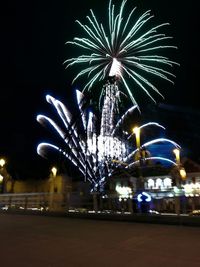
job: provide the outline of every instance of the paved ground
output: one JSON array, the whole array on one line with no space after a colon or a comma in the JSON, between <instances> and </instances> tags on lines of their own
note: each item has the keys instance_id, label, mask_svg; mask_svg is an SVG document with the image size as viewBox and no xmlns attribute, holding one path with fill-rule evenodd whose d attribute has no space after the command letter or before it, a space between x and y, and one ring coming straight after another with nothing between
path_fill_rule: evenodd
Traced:
<instances>
[{"instance_id":1,"label":"paved ground","mask_svg":"<svg viewBox=\"0 0 200 267\"><path fill-rule=\"evenodd\" d=\"M92 266L111 267L148 267L163 267L167 266L174 267L200 267L200 228L196 227L165 225L122 222L104 221L77 219L31 215L0 214L0 267L7 267L77 267L81 266L88 267Z\"/></svg>"}]
</instances>

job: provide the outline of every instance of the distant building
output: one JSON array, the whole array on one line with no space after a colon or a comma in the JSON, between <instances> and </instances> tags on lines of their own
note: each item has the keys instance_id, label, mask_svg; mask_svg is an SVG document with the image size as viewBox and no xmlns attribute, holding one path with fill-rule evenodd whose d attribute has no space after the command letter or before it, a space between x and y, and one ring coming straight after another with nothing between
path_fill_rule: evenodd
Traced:
<instances>
[{"instance_id":1,"label":"distant building","mask_svg":"<svg viewBox=\"0 0 200 267\"><path fill-rule=\"evenodd\" d=\"M148 204L148 209L156 210L160 212L168 212L177 213L177 209L184 214L196 209L200 209L200 165L187 158L183 158L181 163L186 172L186 179L182 180L180 176L179 169L175 168L169 168L160 164L150 165L128 169L123 166L114 171L112 175L108 179L105 185L105 191L101 194L91 194L90 189L90 183L82 181L73 181L69 176L62 174L55 174L51 173L47 179L41 180L28 180L24 181L14 180L7 172L5 168L0 168L0 177L3 177L1 181L1 197L5 196L3 203L8 203L11 199L15 199L17 204L17 196L21 197L20 205L28 207L32 203L36 206L42 203L52 211L65 210L92 210L95 206L97 210L140 212L138 207L138 195L144 193L152 199ZM35 195L35 198L36 202L32 202ZM177 205L177 198L179 202ZM96 201L94 206L94 200Z\"/></svg>"},{"instance_id":2,"label":"distant building","mask_svg":"<svg viewBox=\"0 0 200 267\"><path fill-rule=\"evenodd\" d=\"M182 180L178 171L175 173L173 169L160 166L155 166L151 168L144 168L133 170L122 169L115 173L110 177L107 185L106 186L106 194L104 200L105 204L109 198L110 206L113 209L122 209L128 210L130 205L130 199L133 199L134 204L136 205L138 194L143 191L149 194L152 200L149 204L149 209L155 209L161 212L174 212L176 208L176 198L180 197L180 211L186 213L195 209L200 209L200 165L187 158L183 158L182 165L185 169L186 173L186 179Z\"/></svg>"}]
</instances>

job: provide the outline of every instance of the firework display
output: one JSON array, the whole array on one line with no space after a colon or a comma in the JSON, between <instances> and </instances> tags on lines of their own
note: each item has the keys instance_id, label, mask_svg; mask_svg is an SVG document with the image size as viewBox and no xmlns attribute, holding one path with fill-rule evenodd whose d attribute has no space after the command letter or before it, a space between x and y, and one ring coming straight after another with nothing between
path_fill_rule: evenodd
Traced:
<instances>
[{"instance_id":1,"label":"firework display","mask_svg":"<svg viewBox=\"0 0 200 267\"><path fill-rule=\"evenodd\" d=\"M171 164L177 163L166 157L151 155L149 147L159 143L163 144L168 143L175 147L180 148L180 146L172 140L164 138L156 138L135 146L132 139L135 135L130 131L128 132L123 129L124 121L132 114L140 109L134 95L135 86L142 90L154 101L151 91L155 92L162 96L159 91L145 75L149 75L156 76L173 83L172 79L174 76L167 68L179 64L158 53L169 48L176 48L175 46L164 44L164 42L172 38L157 32L162 27L169 24L165 23L153 27L149 27L149 22L153 17L149 10L145 12L139 17L135 17L136 8L133 8L129 14L124 16L126 0L123 0L118 13L116 14L114 6L110 0L108 11L109 22L106 28L99 22L91 9L91 15L87 16L88 24L82 24L80 21L76 21L82 28L86 36L81 38L75 37L73 41L68 41L67 44L71 44L85 51L87 53L74 58L67 59L64 63L68 68L78 64L82 69L75 77L73 82L83 76L87 77L86 82L82 92L76 89L77 101L77 106L79 110L81 120L75 124L72 112L60 101L49 95L46 96L46 100L54 107L61 121L61 124L44 115L37 115L38 122L54 129L55 133L60 137L63 143L63 146L45 142L38 145L37 151L39 155L45 156L48 149L56 150L73 163L78 169L85 179L91 183L91 187L93 191L102 190L103 186L116 168L123 166L125 168L132 168L143 162L149 162L153 163L157 160L167 162ZM83 92L93 90L93 85L102 80L104 81L100 98L103 101L99 104L100 110L100 116L98 116L92 111L87 109L85 104L87 100ZM132 106L128 107L125 112L120 110L121 93L125 93L132 102ZM165 130L163 126L155 122L148 122L138 128L143 131L149 127L153 127ZM131 80L131 87L128 85Z\"/></svg>"},{"instance_id":2,"label":"firework display","mask_svg":"<svg viewBox=\"0 0 200 267\"><path fill-rule=\"evenodd\" d=\"M83 90L92 90L93 84L98 81L106 79L114 76L119 79L122 84L121 88L125 88L125 91L132 102L139 108L136 100L134 96L134 92L137 87L142 90L154 101L152 94L152 90L163 97L160 92L146 76L150 74L173 83L172 79L175 75L167 69L179 64L171 60L166 56L163 55L163 50L178 48L169 44L164 43L173 37L157 32L163 27L169 25L169 23L163 23L151 28L153 16L149 10L145 12L140 16L135 15L137 8L133 8L129 14L125 13L125 5L127 1L123 0L120 8L119 13L115 14L115 7L110 0L108 11L108 17L109 25L104 25L97 20L93 11L89 10L91 14L87 16L88 24L84 24L77 20L76 21L82 28L86 36L81 38L75 37L73 41L67 41L66 44L71 44L85 51L87 53L77 57L68 59L64 62L67 68L76 65L81 65L81 70L76 76L73 81L74 82L82 76L87 77L85 86ZM134 82L131 88L128 84L129 79Z\"/></svg>"}]
</instances>

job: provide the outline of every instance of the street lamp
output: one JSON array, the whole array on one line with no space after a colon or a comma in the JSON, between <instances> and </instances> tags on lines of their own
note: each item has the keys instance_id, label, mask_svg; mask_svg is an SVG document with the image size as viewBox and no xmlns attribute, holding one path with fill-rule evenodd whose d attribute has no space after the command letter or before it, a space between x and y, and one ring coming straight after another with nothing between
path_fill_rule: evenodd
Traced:
<instances>
[{"instance_id":1,"label":"street lamp","mask_svg":"<svg viewBox=\"0 0 200 267\"><path fill-rule=\"evenodd\" d=\"M140 128L138 127L134 127L133 130L134 135L135 133L136 142L136 146L138 151L135 153L137 153L136 156L136 161L138 158L139 162L138 170L139 174L139 179L137 179L137 190L139 194L142 190L143 192L144 186L144 179L142 173L142 168L141 170L142 164L142 159L140 143Z\"/></svg>"},{"instance_id":2,"label":"street lamp","mask_svg":"<svg viewBox=\"0 0 200 267\"><path fill-rule=\"evenodd\" d=\"M133 130L134 135L135 133L136 139L136 145L138 150L140 150L140 128L138 127L134 127Z\"/></svg>"},{"instance_id":3,"label":"street lamp","mask_svg":"<svg viewBox=\"0 0 200 267\"><path fill-rule=\"evenodd\" d=\"M182 180L185 180L186 178L186 172L184 168L181 164L180 157L180 149L177 148L173 150L174 153L176 158L176 162L179 173L180 176Z\"/></svg>"},{"instance_id":4,"label":"street lamp","mask_svg":"<svg viewBox=\"0 0 200 267\"><path fill-rule=\"evenodd\" d=\"M57 173L57 168L56 167L52 167L51 172L52 170L53 177L55 177Z\"/></svg>"},{"instance_id":5,"label":"street lamp","mask_svg":"<svg viewBox=\"0 0 200 267\"><path fill-rule=\"evenodd\" d=\"M5 169L3 168L6 163L5 159L1 158L0 161L1 172L0 177L0 193L3 193L4 191L4 185L5 181L4 178L5 173Z\"/></svg>"},{"instance_id":6,"label":"street lamp","mask_svg":"<svg viewBox=\"0 0 200 267\"><path fill-rule=\"evenodd\" d=\"M4 166L6 162L5 159L1 158L0 161L0 166L3 167Z\"/></svg>"},{"instance_id":7,"label":"street lamp","mask_svg":"<svg viewBox=\"0 0 200 267\"><path fill-rule=\"evenodd\" d=\"M4 178L0 173L0 193L3 193L4 191Z\"/></svg>"},{"instance_id":8,"label":"street lamp","mask_svg":"<svg viewBox=\"0 0 200 267\"><path fill-rule=\"evenodd\" d=\"M181 178L183 179L181 180L185 180L186 178L186 172L184 168L182 167L180 167L180 170L179 170Z\"/></svg>"},{"instance_id":9,"label":"street lamp","mask_svg":"<svg viewBox=\"0 0 200 267\"><path fill-rule=\"evenodd\" d=\"M180 163L180 149L177 148L173 150L174 153L176 158L176 162L179 167Z\"/></svg>"},{"instance_id":10,"label":"street lamp","mask_svg":"<svg viewBox=\"0 0 200 267\"><path fill-rule=\"evenodd\" d=\"M175 176L176 181L176 185L178 192L178 196L175 197L175 207L177 215L180 215L180 193L182 194L180 190L181 190L181 180L185 180L186 178L186 172L184 168L181 164L180 157L180 149L177 148L172 151L174 152L177 166L174 174Z\"/></svg>"},{"instance_id":11,"label":"street lamp","mask_svg":"<svg viewBox=\"0 0 200 267\"><path fill-rule=\"evenodd\" d=\"M138 127L134 127L133 130L133 134L135 134L136 142L137 151L135 155L135 159L137 162L137 160L139 161L139 165L141 165L141 156L140 141L140 128Z\"/></svg>"}]
</instances>

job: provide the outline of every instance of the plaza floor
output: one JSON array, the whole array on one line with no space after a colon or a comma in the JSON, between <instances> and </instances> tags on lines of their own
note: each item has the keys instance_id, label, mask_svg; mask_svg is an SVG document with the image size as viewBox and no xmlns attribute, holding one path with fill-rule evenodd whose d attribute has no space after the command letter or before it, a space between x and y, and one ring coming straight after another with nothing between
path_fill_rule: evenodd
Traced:
<instances>
[{"instance_id":1,"label":"plaza floor","mask_svg":"<svg viewBox=\"0 0 200 267\"><path fill-rule=\"evenodd\" d=\"M172 225L147 224L130 222L108 221L103 221L61 217L55 217L30 215L0 214L0 267L61 267L100 267L145 267L149 266L156 267L200 267L200 228L196 227Z\"/></svg>"}]
</instances>

